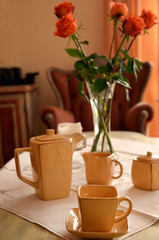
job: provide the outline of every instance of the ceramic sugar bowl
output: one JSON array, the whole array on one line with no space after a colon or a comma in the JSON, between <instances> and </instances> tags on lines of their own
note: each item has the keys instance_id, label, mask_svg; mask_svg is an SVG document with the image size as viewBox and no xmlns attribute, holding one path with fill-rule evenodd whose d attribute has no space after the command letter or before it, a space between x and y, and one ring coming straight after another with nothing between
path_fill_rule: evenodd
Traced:
<instances>
[{"instance_id":1,"label":"ceramic sugar bowl","mask_svg":"<svg viewBox=\"0 0 159 240\"><path fill-rule=\"evenodd\" d=\"M133 160L131 172L131 175L132 181L135 187L146 190L150 190L150 191L159 189L159 156L153 156L151 152L147 152L147 155L139 156L134 159Z\"/></svg>"}]
</instances>

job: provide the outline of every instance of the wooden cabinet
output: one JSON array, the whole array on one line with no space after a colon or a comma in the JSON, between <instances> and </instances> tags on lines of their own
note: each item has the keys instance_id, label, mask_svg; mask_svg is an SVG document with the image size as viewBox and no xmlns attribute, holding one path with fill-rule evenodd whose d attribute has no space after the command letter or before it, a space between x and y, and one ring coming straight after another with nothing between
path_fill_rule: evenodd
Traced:
<instances>
[{"instance_id":1,"label":"wooden cabinet","mask_svg":"<svg viewBox=\"0 0 159 240\"><path fill-rule=\"evenodd\" d=\"M6 86L0 87L0 167L2 166L10 159L14 156L14 149L17 147L23 147L28 146L28 142L29 138L38 134L39 128L39 123L38 125L39 119L38 109L37 92L37 87L35 84L33 85Z\"/></svg>"}]
</instances>

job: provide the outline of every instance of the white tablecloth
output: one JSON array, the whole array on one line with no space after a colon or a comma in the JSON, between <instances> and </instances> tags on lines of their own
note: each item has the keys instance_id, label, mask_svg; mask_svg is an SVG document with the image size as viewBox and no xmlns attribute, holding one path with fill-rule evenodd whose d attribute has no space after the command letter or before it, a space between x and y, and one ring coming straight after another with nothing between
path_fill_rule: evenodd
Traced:
<instances>
[{"instance_id":1,"label":"white tablecloth","mask_svg":"<svg viewBox=\"0 0 159 240\"><path fill-rule=\"evenodd\" d=\"M64 199L48 201L43 201L37 198L32 187L19 180L16 174L14 159L11 159L0 171L0 207L8 210L30 221L38 224L44 227L65 239L72 240L79 239L66 230L65 223L66 215L70 209L78 207L77 196L76 190L78 186L86 183L85 174L85 165L80 152L90 151L91 139L87 139L87 147L81 151L74 152L73 159L72 188L70 197ZM120 179L114 180L112 184L116 186L119 192L119 195L127 195L132 199L133 205L133 210L128 218L128 233L119 239L123 239L141 230L146 228L156 222L159 217L159 191L145 191L133 187L131 180L131 167L132 161L135 156L143 154L145 155L147 151L152 151L153 154L159 154L159 150L157 146L134 141L114 138L112 138L113 145L116 153L123 165L124 169L123 175ZM31 170L29 158L29 153L21 153L23 173L26 177L31 177Z\"/></svg>"}]
</instances>

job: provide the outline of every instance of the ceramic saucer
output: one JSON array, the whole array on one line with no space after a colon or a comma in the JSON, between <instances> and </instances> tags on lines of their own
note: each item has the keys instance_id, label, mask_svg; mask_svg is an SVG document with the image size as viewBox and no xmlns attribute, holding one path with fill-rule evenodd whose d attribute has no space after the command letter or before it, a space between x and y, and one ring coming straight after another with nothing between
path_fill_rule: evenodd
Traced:
<instances>
[{"instance_id":1,"label":"ceramic saucer","mask_svg":"<svg viewBox=\"0 0 159 240\"><path fill-rule=\"evenodd\" d=\"M114 225L111 231L109 232L87 232L82 230L81 217L80 219L79 209L77 208L72 208L69 212L66 218L66 229L71 233L79 237L84 238L105 239L116 238L121 236L127 233L128 227L128 225L127 218L126 218L119 222L114 224ZM121 210L117 210L117 216L121 215L124 212Z\"/></svg>"}]
</instances>

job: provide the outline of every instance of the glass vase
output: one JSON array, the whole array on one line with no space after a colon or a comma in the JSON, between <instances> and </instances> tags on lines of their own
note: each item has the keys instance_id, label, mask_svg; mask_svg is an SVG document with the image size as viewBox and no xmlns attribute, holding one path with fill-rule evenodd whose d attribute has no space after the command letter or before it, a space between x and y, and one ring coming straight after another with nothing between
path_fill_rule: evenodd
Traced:
<instances>
[{"instance_id":1,"label":"glass vase","mask_svg":"<svg viewBox=\"0 0 159 240\"><path fill-rule=\"evenodd\" d=\"M113 147L111 141L110 133L111 125L111 111L112 101L114 90L115 85L114 84L110 86L106 90L100 94L93 94L95 93L91 91L91 89L88 84L88 90L90 97L90 102L92 110L93 119L94 133L94 138L91 150L91 152L99 151L102 152L109 152L113 153L114 152Z\"/></svg>"}]
</instances>

